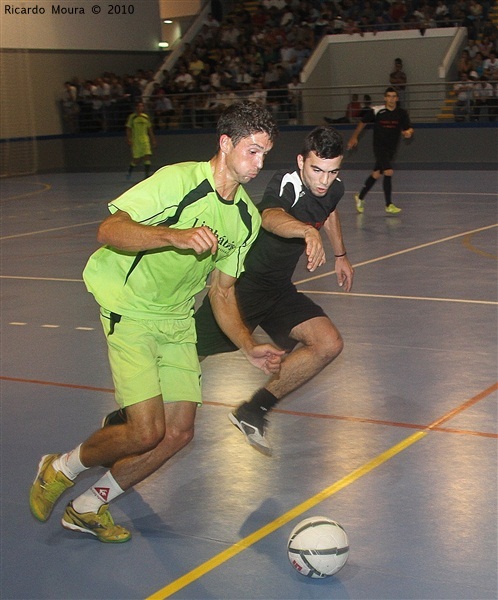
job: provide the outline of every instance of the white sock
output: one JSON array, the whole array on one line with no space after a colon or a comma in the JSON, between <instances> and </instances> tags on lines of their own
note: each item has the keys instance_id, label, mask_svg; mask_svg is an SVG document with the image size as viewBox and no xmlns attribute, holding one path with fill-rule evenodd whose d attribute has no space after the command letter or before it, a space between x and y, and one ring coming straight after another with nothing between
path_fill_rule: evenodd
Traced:
<instances>
[{"instance_id":1,"label":"white sock","mask_svg":"<svg viewBox=\"0 0 498 600\"><path fill-rule=\"evenodd\" d=\"M73 507L78 513L92 512L97 513L101 506L108 503L125 492L119 485L113 477L110 471L109 471L89 489L73 501Z\"/></svg>"},{"instance_id":2,"label":"white sock","mask_svg":"<svg viewBox=\"0 0 498 600\"><path fill-rule=\"evenodd\" d=\"M70 480L74 480L78 474L89 468L81 464L80 455L81 443L78 447L71 451L62 455L53 462L53 468L58 471L62 471Z\"/></svg>"}]
</instances>

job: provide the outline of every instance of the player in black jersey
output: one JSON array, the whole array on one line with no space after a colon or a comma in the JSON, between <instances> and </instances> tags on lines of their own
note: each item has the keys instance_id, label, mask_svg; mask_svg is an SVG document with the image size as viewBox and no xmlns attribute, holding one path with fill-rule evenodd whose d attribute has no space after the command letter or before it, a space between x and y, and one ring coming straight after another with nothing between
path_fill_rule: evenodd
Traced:
<instances>
[{"instance_id":1,"label":"player in black jersey","mask_svg":"<svg viewBox=\"0 0 498 600\"><path fill-rule=\"evenodd\" d=\"M251 332L259 325L277 345L288 352L282 363L278 377L271 376L266 385L229 415L230 421L241 431L252 446L266 454L272 452L266 434L267 414L282 398L314 377L339 355L343 347L341 334L322 309L304 294L297 290L291 279L299 259L306 253L308 270L312 272L325 263L325 252L320 231L322 227L330 243L335 257L335 270L338 283L346 292L350 291L353 281L353 270L346 253L337 206L344 193L344 186L338 175L343 156L343 142L339 133L329 125L315 129L306 136L301 153L297 157L297 169L277 172L270 181L258 206L262 219L262 227L245 261L245 269L235 285L236 296L240 312ZM195 315L198 342L197 351L200 357L238 350L221 330L215 318L207 295ZM127 416L121 411L116 411L104 419L104 425L115 425Z\"/></svg>"},{"instance_id":2,"label":"player in black jersey","mask_svg":"<svg viewBox=\"0 0 498 600\"><path fill-rule=\"evenodd\" d=\"M383 174L383 188L385 200L385 212L391 215L400 213L401 209L394 205L391 201L393 168L392 164L401 136L408 140L413 134L413 130L408 113L405 109L398 107L398 93L394 87L388 87L384 95L385 105L374 107L372 112L364 117L357 126L347 145L348 150L354 148L358 143L358 136L367 124L374 123L373 136L373 146L375 161L373 171L366 180L359 194L355 195L356 209L358 213L364 213L364 200L368 192Z\"/></svg>"},{"instance_id":3,"label":"player in black jersey","mask_svg":"<svg viewBox=\"0 0 498 600\"><path fill-rule=\"evenodd\" d=\"M258 206L262 217L262 228L245 261L245 270L236 284L236 293L240 311L251 331L259 326L287 353L278 376L271 376L266 385L229 415L230 421L240 429L250 444L266 454L270 454L270 446L265 436L266 418L270 410L285 396L307 382L338 356L343 349L343 340L338 330L321 308L305 295L297 290L291 280L299 258L306 253L308 270L312 272L325 263L325 251L320 231L322 227L335 254L335 270L338 283L345 291L350 291L353 281L353 269L346 254L337 206L344 193L344 186L338 175L343 156L343 143L340 134L329 125L315 129L306 136L301 153L297 157L297 170L277 172L270 181ZM198 355L205 356L237 349L223 333L214 319L207 296L195 316L198 338Z\"/></svg>"}]
</instances>

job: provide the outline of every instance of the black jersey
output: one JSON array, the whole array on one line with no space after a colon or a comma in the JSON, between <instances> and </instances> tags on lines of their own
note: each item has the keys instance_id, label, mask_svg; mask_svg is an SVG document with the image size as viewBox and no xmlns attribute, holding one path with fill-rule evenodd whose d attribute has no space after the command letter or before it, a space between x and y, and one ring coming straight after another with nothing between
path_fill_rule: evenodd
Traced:
<instances>
[{"instance_id":1,"label":"black jersey","mask_svg":"<svg viewBox=\"0 0 498 600\"><path fill-rule=\"evenodd\" d=\"M270 208L282 208L293 217L300 221L311 225L319 230L329 216L333 212L344 193L344 184L339 178L335 179L324 197L315 197L303 183L298 172L279 171L273 176L266 189L262 200L258 207L260 211ZM294 271L299 259L305 250L305 241L301 238L284 238L273 234L261 228L257 238L247 256L245 263L245 271L240 278L245 281L249 280L268 287L278 287L290 283Z\"/></svg>"},{"instance_id":2,"label":"black jersey","mask_svg":"<svg viewBox=\"0 0 498 600\"><path fill-rule=\"evenodd\" d=\"M373 111L363 117L362 122L374 124L373 137L373 145L377 148L382 148L394 152L400 139L401 131L411 128L411 124L409 116L405 109L397 107L393 110L389 110L384 106L373 107Z\"/></svg>"}]
</instances>

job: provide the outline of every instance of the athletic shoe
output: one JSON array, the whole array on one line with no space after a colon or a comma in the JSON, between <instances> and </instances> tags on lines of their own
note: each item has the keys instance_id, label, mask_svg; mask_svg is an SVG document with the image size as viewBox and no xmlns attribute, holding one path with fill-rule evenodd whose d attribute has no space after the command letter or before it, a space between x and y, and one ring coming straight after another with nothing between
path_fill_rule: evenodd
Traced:
<instances>
[{"instance_id":1,"label":"athletic shoe","mask_svg":"<svg viewBox=\"0 0 498 600\"><path fill-rule=\"evenodd\" d=\"M127 421L126 413L124 409L118 409L106 415L102 421L101 427L103 428L109 426L114 425L118 425L126 423Z\"/></svg>"},{"instance_id":2,"label":"athletic shoe","mask_svg":"<svg viewBox=\"0 0 498 600\"><path fill-rule=\"evenodd\" d=\"M60 471L56 471L53 467L53 463L61 454L50 454L42 457L39 464L37 474L30 491L30 508L33 515L38 520L43 522L47 521L57 500L65 490L73 486L75 484Z\"/></svg>"},{"instance_id":3,"label":"athletic shoe","mask_svg":"<svg viewBox=\"0 0 498 600\"><path fill-rule=\"evenodd\" d=\"M109 504L103 504L99 509L97 513L92 512L78 513L73 507L72 502L67 506L61 521L64 528L85 533L89 533L97 537L99 541L107 543L122 543L128 541L131 537L131 532L119 525L115 524L111 515L108 509Z\"/></svg>"},{"instance_id":4,"label":"athletic shoe","mask_svg":"<svg viewBox=\"0 0 498 600\"><path fill-rule=\"evenodd\" d=\"M401 209L397 207L393 204L391 204L385 207L385 209L386 213L391 214L396 214L400 213L402 209Z\"/></svg>"},{"instance_id":5,"label":"athletic shoe","mask_svg":"<svg viewBox=\"0 0 498 600\"><path fill-rule=\"evenodd\" d=\"M361 214L364 212L364 200L360 199L359 195L357 194L355 194L354 198L357 212Z\"/></svg>"},{"instance_id":6,"label":"athletic shoe","mask_svg":"<svg viewBox=\"0 0 498 600\"><path fill-rule=\"evenodd\" d=\"M247 403L244 403L233 412L228 415L229 420L244 434L248 443L261 452L267 455L271 455L271 448L265 436L265 432L267 421L263 415L262 411L252 411L247 408Z\"/></svg>"}]
</instances>

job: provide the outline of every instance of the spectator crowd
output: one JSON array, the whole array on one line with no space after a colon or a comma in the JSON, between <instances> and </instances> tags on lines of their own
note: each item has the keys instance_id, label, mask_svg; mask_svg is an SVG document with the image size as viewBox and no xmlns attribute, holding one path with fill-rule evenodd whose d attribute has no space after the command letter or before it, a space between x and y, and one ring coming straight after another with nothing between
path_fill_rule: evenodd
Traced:
<instances>
[{"instance_id":1,"label":"spectator crowd","mask_svg":"<svg viewBox=\"0 0 498 600\"><path fill-rule=\"evenodd\" d=\"M324 35L345 34L362 36L366 32L406 29L418 29L423 36L428 28L463 25L467 28L469 43L459 62L459 72L477 73L480 81L491 84L495 101L497 94L497 70L488 64L495 65L498 35L497 28L489 18L490 0L263 0L250 12L243 2L219 21L210 13L192 43L186 44L183 53L171 71L164 70L158 75L150 70L140 70L134 74L121 76L107 72L92 80L80 81L77 77L65 83L62 95L62 109L67 131L122 131L127 117L132 111L137 101L143 100L156 129L169 127L173 121L187 127L208 127L215 123L222 109L241 96L264 103L272 109L279 123L297 123L301 107L299 75L313 50Z\"/></svg>"},{"instance_id":2,"label":"spectator crowd","mask_svg":"<svg viewBox=\"0 0 498 600\"><path fill-rule=\"evenodd\" d=\"M457 64L459 81L453 85L453 89L455 97L454 113L455 121L496 121L498 114L498 64L496 40L493 36L484 35L478 40L469 41L467 47L463 49Z\"/></svg>"}]
</instances>

